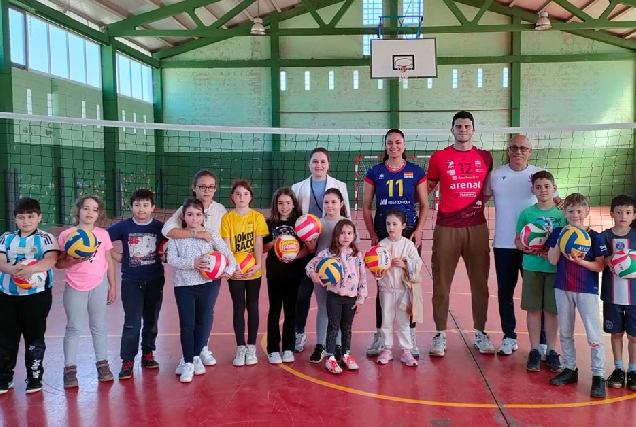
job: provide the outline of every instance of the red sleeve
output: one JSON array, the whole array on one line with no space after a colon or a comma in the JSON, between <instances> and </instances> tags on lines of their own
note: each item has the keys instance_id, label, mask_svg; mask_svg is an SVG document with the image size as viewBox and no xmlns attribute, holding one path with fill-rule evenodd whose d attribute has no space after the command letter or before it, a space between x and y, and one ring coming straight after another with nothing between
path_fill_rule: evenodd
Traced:
<instances>
[{"instance_id":1,"label":"red sleeve","mask_svg":"<svg viewBox=\"0 0 636 427\"><path fill-rule=\"evenodd\" d=\"M431 156L425 178L432 181L439 181L440 177L440 173L438 164L438 160L439 156L437 151Z\"/></svg>"}]
</instances>

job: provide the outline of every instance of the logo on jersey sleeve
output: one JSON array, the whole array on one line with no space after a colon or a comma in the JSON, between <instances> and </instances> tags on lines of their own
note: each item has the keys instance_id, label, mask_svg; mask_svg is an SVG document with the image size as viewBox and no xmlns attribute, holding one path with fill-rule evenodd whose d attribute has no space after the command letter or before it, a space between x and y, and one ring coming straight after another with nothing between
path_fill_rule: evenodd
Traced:
<instances>
[{"instance_id":1,"label":"logo on jersey sleeve","mask_svg":"<svg viewBox=\"0 0 636 427\"><path fill-rule=\"evenodd\" d=\"M410 178L412 179L413 177L413 172L406 172L405 171L404 176L405 179Z\"/></svg>"}]
</instances>

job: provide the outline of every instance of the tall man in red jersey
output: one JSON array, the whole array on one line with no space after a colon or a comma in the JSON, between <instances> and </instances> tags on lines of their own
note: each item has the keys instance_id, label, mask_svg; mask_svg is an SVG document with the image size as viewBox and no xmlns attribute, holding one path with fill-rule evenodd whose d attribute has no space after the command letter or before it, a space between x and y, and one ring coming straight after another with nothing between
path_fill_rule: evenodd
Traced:
<instances>
[{"instance_id":1,"label":"tall man in red jersey","mask_svg":"<svg viewBox=\"0 0 636 427\"><path fill-rule=\"evenodd\" d=\"M484 213L485 199L484 195L485 181L493 167L493 158L489 152L473 146L474 120L471 113L464 111L454 114L451 131L455 139L454 144L436 152L431 156L427 173L429 194L439 183L441 203L438 210L436 224L433 235L432 260L433 288L433 315L437 331L430 352L431 356L444 356L446 347L446 334L450 289L459 259L463 257L469 279L472 297L473 326L476 330L476 346L482 354L494 354L494 348L485 330L489 297L488 282L490 259L489 234Z\"/></svg>"}]
</instances>

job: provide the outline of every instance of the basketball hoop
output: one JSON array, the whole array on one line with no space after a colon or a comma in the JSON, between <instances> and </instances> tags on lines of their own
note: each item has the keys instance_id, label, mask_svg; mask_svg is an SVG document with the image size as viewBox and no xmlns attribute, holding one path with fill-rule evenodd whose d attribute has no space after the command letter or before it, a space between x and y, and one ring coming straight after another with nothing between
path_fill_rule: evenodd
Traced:
<instances>
[{"instance_id":1,"label":"basketball hoop","mask_svg":"<svg viewBox=\"0 0 636 427\"><path fill-rule=\"evenodd\" d=\"M413 69L413 61L412 57L400 57L394 59L394 67L398 72L399 81L401 82L408 81L408 71Z\"/></svg>"},{"instance_id":2,"label":"basketball hoop","mask_svg":"<svg viewBox=\"0 0 636 427\"><path fill-rule=\"evenodd\" d=\"M399 70L399 81L402 82L407 81L408 79L408 72L406 66L401 66Z\"/></svg>"}]
</instances>

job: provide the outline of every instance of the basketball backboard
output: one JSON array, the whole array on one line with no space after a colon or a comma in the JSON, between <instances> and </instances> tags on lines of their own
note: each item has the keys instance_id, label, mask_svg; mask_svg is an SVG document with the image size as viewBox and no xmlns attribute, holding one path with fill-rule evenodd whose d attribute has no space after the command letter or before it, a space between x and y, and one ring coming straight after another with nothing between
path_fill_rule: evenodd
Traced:
<instances>
[{"instance_id":1,"label":"basketball backboard","mask_svg":"<svg viewBox=\"0 0 636 427\"><path fill-rule=\"evenodd\" d=\"M437 77L436 39L432 38L420 38L416 39L371 39L371 79L392 78L400 78L400 74L405 68L408 73L408 78L416 78Z\"/></svg>"}]
</instances>

